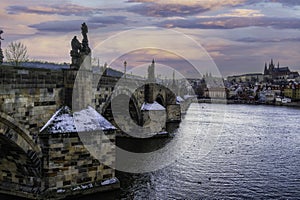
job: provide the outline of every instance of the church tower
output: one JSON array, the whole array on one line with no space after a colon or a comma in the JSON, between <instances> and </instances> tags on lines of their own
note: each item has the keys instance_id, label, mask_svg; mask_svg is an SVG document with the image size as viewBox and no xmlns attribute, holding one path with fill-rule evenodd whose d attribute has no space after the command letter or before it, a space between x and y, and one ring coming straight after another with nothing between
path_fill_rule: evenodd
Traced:
<instances>
[{"instance_id":1,"label":"church tower","mask_svg":"<svg viewBox=\"0 0 300 200\"><path fill-rule=\"evenodd\" d=\"M148 68L148 81L153 82L155 82L155 62L153 58L152 63Z\"/></svg>"},{"instance_id":2,"label":"church tower","mask_svg":"<svg viewBox=\"0 0 300 200\"><path fill-rule=\"evenodd\" d=\"M271 61L271 62L269 66L269 69L272 73L275 67L273 60L272 58Z\"/></svg>"},{"instance_id":3,"label":"church tower","mask_svg":"<svg viewBox=\"0 0 300 200\"><path fill-rule=\"evenodd\" d=\"M155 80L156 82L155 77L155 62L153 58L152 63L148 68L148 84L145 85L145 101L148 103L153 103L154 101L154 92Z\"/></svg>"},{"instance_id":4,"label":"church tower","mask_svg":"<svg viewBox=\"0 0 300 200\"><path fill-rule=\"evenodd\" d=\"M268 75L268 73L267 62L265 62L264 75Z\"/></svg>"}]
</instances>

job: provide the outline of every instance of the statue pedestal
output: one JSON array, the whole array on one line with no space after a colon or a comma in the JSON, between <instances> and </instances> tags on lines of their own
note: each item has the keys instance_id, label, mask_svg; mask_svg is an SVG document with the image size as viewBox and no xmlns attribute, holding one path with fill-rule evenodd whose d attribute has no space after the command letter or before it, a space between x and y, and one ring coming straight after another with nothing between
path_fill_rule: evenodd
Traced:
<instances>
[{"instance_id":1,"label":"statue pedestal","mask_svg":"<svg viewBox=\"0 0 300 200\"><path fill-rule=\"evenodd\" d=\"M76 78L74 83L72 101L72 107L73 111L81 110L93 105L91 100L95 99L95 97L92 86L93 86L93 77L91 63L91 54L87 55L81 55L82 63L77 73Z\"/></svg>"},{"instance_id":2,"label":"statue pedestal","mask_svg":"<svg viewBox=\"0 0 300 200\"><path fill-rule=\"evenodd\" d=\"M3 62L3 57L4 59L3 53L1 47L0 50L0 66Z\"/></svg>"}]
</instances>

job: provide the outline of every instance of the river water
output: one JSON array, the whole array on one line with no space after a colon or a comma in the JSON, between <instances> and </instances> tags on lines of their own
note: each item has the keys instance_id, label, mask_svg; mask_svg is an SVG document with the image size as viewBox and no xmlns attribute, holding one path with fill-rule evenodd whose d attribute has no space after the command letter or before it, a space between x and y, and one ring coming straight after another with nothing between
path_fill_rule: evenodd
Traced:
<instances>
[{"instance_id":1,"label":"river water","mask_svg":"<svg viewBox=\"0 0 300 200\"><path fill-rule=\"evenodd\" d=\"M121 190L117 192L111 192L103 194L95 194L77 199L103 199L144 200L187 199L191 200L196 199L300 199L300 110L295 108L264 106L238 105L192 104L184 117L179 129L174 134L174 138L170 139L134 140L124 139L117 140L118 146L137 152L149 152L164 149L164 145L172 144L170 158L162 158L157 153L157 158L153 157L157 165L157 169L153 172L137 173L129 173L118 171L117 176L121 183ZM168 165L162 167L164 160ZM119 154L116 159L121 159Z\"/></svg>"},{"instance_id":2,"label":"river water","mask_svg":"<svg viewBox=\"0 0 300 200\"><path fill-rule=\"evenodd\" d=\"M178 152L179 157L170 165L156 171L140 174L118 172L118 176L121 182L121 199L204 199L300 199L300 110L295 108L264 106L236 105L192 104L177 131L173 140L181 140L182 144L187 145L183 152ZM151 141L151 145L155 146L155 142ZM178 151L183 149L178 147Z\"/></svg>"}]
</instances>

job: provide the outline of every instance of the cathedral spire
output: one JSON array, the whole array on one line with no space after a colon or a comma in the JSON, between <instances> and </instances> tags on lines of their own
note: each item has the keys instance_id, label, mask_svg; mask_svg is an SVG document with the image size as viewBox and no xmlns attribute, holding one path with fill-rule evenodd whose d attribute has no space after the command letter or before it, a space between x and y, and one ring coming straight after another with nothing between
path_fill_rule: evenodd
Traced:
<instances>
[{"instance_id":1,"label":"cathedral spire","mask_svg":"<svg viewBox=\"0 0 300 200\"><path fill-rule=\"evenodd\" d=\"M273 60L272 58L271 61L269 68L272 72L273 71L275 67Z\"/></svg>"},{"instance_id":2,"label":"cathedral spire","mask_svg":"<svg viewBox=\"0 0 300 200\"><path fill-rule=\"evenodd\" d=\"M268 73L267 62L265 62L265 66L264 73L266 76Z\"/></svg>"}]
</instances>

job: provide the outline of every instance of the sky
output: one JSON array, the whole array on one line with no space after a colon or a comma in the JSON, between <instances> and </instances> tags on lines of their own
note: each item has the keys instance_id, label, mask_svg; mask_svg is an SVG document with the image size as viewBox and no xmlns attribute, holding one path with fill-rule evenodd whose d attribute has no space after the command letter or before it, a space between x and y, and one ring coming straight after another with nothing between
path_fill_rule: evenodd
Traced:
<instances>
[{"instance_id":1,"label":"sky","mask_svg":"<svg viewBox=\"0 0 300 200\"><path fill-rule=\"evenodd\" d=\"M275 63L280 62L280 66L289 66L292 71L300 71L300 0L294 0L110 0L92 0L88 1L70 0L55 0L51 1L29 0L2 0L0 4L0 27L4 32L2 36L2 49L6 48L11 41L20 41L26 45L30 59L54 62L71 62L70 53L71 48L70 41L75 35L80 39L82 38L80 28L82 23L86 22L89 28L88 37L94 60L99 60L101 65L106 62L115 68L122 69L123 61L127 61L129 70L134 67L150 64L153 58L159 63L191 74L195 73L191 66L199 65L202 75L214 68L224 76L238 74L262 72L265 64L273 58Z\"/></svg>"}]
</instances>

